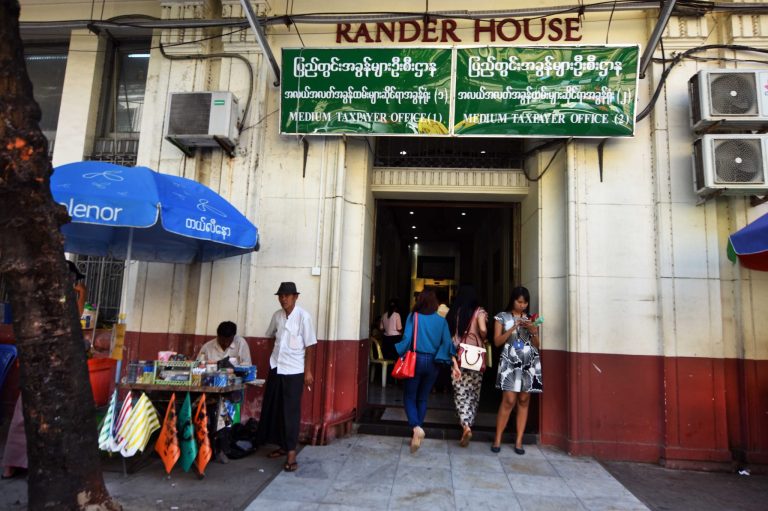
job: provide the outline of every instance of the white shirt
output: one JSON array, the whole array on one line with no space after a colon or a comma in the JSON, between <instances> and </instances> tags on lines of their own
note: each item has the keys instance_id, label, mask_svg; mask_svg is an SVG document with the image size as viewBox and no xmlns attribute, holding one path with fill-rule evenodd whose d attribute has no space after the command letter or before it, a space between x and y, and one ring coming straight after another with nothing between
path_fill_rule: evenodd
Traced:
<instances>
[{"instance_id":1,"label":"white shirt","mask_svg":"<svg viewBox=\"0 0 768 511\"><path fill-rule=\"evenodd\" d=\"M217 362L225 358L236 357L239 365L249 366L252 365L250 351L248 346L245 340L242 336L236 335L228 348L223 351L216 338L205 343L198 354L197 361L204 355L207 362Z\"/></svg>"},{"instance_id":2,"label":"white shirt","mask_svg":"<svg viewBox=\"0 0 768 511\"><path fill-rule=\"evenodd\" d=\"M311 315L299 306L295 306L290 315L286 317L284 310L280 309L274 313L266 332L267 337L275 337L275 344L270 359L270 368L277 368L277 373L287 375L304 373L305 353L306 348L317 343L316 335L312 323Z\"/></svg>"}]
</instances>

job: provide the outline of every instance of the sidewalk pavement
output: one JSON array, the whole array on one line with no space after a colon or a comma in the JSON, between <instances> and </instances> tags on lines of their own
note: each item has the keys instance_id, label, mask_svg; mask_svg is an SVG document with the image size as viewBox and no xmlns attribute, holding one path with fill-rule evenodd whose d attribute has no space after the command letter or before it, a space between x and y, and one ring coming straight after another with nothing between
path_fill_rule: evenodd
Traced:
<instances>
[{"instance_id":1,"label":"sidewalk pavement","mask_svg":"<svg viewBox=\"0 0 768 511\"><path fill-rule=\"evenodd\" d=\"M202 511L207 510L228 511L242 511L282 469L283 459L267 459L263 450L258 453L236 461L232 459L227 465L211 462L206 469L206 477L201 480L191 471L185 474L179 467L175 467L170 476L166 475L161 460L155 455L150 457L147 465L136 472L125 476L120 456L102 460L103 475L108 491L123 507L123 511ZM18 477L13 479L0 481L0 511L27 511L27 477Z\"/></svg>"},{"instance_id":2,"label":"sidewalk pavement","mask_svg":"<svg viewBox=\"0 0 768 511\"><path fill-rule=\"evenodd\" d=\"M294 473L281 472L284 458L269 459L265 456L274 448L263 447L254 455L225 464L210 463L203 480L176 467L169 478L157 456L150 457L148 465L125 478L119 456L103 460L104 478L110 493L120 501L126 511L194 511L212 509L232 511L274 509L448 509L563 510L580 509L609 510L646 509L643 503L655 511L677 510L718 511L722 510L763 511L768 500L768 475L743 476L732 473L707 473L666 469L657 465L625 462L598 462L590 458L572 457L556 449L545 446L526 445L526 455L516 456L509 444L504 444L499 454L490 453L488 441L474 440L467 449L459 448L457 440L426 439L416 454L410 455L407 437L353 435L323 447L304 446L299 454L300 469ZM25 477L0 482L0 510L26 511L27 487Z\"/></svg>"},{"instance_id":3,"label":"sidewalk pavement","mask_svg":"<svg viewBox=\"0 0 768 511\"><path fill-rule=\"evenodd\" d=\"M364 435L355 435L322 447L305 446L298 455L299 469L293 473L281 472L245 510L252 511L267 509L293 510L412 509L449 510L478 509L514 511L519 510L644 510L648 509L596 461L590 458L576 458L552 448L525 445L526 455L517 455L507 443L499 454L492 453L488 442L472 442L468 448L461 448L456 441L425 439L418 453L410 454L408 438Z\"/></svg>"}]
</instances>

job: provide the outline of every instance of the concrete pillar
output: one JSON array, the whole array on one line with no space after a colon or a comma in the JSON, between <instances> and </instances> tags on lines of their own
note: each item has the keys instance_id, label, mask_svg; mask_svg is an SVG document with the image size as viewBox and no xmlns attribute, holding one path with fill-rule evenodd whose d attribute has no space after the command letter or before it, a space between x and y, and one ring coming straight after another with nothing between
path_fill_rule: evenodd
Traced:
<instances>
[{"instance_id":1,"label":"concrete pillar","mask_svg":"<svg viewBox=\"0 0 768 511\"><path fill-rule=\"evenodd\" d=\"M58 122L56 141L53 154L53 166L82 161L84 156L91 151L95 134L99 111L106 45L105 39L93 34L87 30L73 30L71 36Z\"/></svg>"}]
</instances>

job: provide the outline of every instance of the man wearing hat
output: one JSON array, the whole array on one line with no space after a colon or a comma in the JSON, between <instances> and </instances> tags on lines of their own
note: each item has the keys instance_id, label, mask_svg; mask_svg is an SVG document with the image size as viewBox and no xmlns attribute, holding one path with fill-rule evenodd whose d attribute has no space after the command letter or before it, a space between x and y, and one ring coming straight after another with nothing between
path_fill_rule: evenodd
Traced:
<instances>
[{"instance_id":1,"label":"man wearing hat","mask_svg":"<svg viewBox=\"0 0 768 511\"><path fill-rule=\"evenodd\" d=\"M267 329L266 336L274 339L274 346L270 359L270 371L266 386L257 435L258 443L271 443L280 447L269 454L270 459L286 455L284 470L291 472L297 470L296 453L300 422L302 393L305 386L310 390L314 381L312 371L315 347L317 341L311 317L308 312L295 304L299 296L295 283L291 282L282 282L276 293L281 308L274 313Z\"/></svg>"}]
</instances>

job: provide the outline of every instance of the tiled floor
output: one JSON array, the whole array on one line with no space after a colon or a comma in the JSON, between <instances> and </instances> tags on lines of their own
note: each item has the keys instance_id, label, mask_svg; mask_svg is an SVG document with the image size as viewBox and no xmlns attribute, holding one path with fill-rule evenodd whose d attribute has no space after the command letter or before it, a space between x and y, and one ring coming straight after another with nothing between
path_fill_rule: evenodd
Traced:
<instances>
[{"instance_id":1,"label":"tiled floor","mask_svg":"<svg viewBox=\"0 0 768 511\"><path fill-rule=\"evenodd\" d=\"M642 510L648 509L596 462L589 458L575 458L554 449L526 445L526 455L519 456L506 444L498 455L491 453L487 442L472 442L468 448L462 448L454 441L425 439L420 450L412 455L409 451L408 438L356 435L323 447L306 446L297 457L301 467L294 473L280 473L245 511L254 511L271 508L312 510L376 509L380 510L419 509L460 510L466 509L513 510Z\"/></svg>"}]
</instances>

